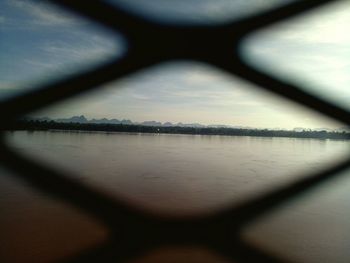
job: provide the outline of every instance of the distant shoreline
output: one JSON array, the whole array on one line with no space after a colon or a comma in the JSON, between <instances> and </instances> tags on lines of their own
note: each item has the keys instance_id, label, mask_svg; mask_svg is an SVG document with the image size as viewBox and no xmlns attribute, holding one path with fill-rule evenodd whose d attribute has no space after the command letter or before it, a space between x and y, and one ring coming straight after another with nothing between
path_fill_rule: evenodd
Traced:
<instances>
[{"instance_id":1,"label":"distant shoreline","mask_svg":"<svg viewBox=\"0 0 350 263\"><path fill-rule=\"evenodd\" d=\"M207 127L203 128L197 127L190 127L172 126L168 127L164 126L147 126L134 124L130 125L122 124L108 124L78 123L67 123L51 121L26 120L22 120L15 123L11 130L27 130L31 131L40 130L51 130L74 131L92 131L115 132L140 133L169 134L209 135L240 136L263 137L274 137L297 138L331 139L350 140L350 132L308 131L298 131L280 130L258 129Z\"/></svg>"}]
</instances>

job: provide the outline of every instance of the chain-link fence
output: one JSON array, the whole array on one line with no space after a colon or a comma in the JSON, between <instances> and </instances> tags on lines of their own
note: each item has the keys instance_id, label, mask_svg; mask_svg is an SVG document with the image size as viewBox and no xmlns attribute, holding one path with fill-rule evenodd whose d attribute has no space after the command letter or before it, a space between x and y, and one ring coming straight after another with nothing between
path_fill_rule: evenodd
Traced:
<instances>
[{"instance_id":1,"label":"chain-link fence","mask_svg":"<svg viewBox=\"0 0 350 263\"><path fill-rule=\"evenodd\" d=\"M53 2L106 27L125 36L128 43L128 50L124 56L71 77L57 81L2 102L0 108L3 135L19 117L69 97L76 96L103 84L164 61L187 60L204 62L244 79L258 86L310 108L347 125L350 125L350 112L338 106L307 93L300 87L290 84L261 72L246 64L240 56L239 48L244 37L267 26L333 1L321 0L295 1L284 6L253 15L234 22L218 25L166 25L136 16L105 2L100 1L64 0L54 0ZM15 172L14 174L37 189L71 204L104 224L110 231L109 239L94 249L84 251L68 260L68 262L118 262L139 256L151 249L166 245L199 245L208 248L237 262L282 262L284 261L255 247L243 240L241 236L242 228L265 213L282 206L285 202L338 175L350 166L350 158L321 172L307 176L297 182L272 191L268 193L212 215L189 219L163 218L148 214L110 198L105 194L89 188L60 172L43 164L36 163L14 153L2 137L1 165Z\"/></svg>"}]
</instances>

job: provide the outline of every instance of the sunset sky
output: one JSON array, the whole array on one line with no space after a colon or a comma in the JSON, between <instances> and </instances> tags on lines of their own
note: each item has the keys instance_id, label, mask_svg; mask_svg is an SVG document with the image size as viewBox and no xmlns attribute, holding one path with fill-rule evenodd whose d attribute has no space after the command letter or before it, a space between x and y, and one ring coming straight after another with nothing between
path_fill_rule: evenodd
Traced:
<instances>
[{"instance_id":1,"label":"sunset sky","mask_svg":"<svg viewBox=\"0 0 350 263\"><path fill-rule=\"evenodd\" d=\"M158 65L104 86L91 93L68 101L46 110L33 114L37 116L66 117L82 114L89 118L114 118L141 121L151 120L189 123L220 124L274 128L315 127L337 127L343 125L322 119L299 106L278 98L260 90L248 83L206 64L187 61L179 61ZM103 62L112 57L121 56L127 49L127 43L121 35L114 36L89 22L46 4L20 0L5 0L0 2L0 100L28 89L34 83L45 83L52 78L57 79L85 69L89 63ZM247 61L257 67L284 78L293 83L302 83L309 91L349 108L350 104L350 36L347 32L350 24L350 0L341 2L317 10L304 17L294 19L264 30L246 39L242 52ZM200 24L225 22L288 1L243 1L217 0L165 1L117 0L132 10L167 23L195 23Z\"/></svg>"}]
</instances>

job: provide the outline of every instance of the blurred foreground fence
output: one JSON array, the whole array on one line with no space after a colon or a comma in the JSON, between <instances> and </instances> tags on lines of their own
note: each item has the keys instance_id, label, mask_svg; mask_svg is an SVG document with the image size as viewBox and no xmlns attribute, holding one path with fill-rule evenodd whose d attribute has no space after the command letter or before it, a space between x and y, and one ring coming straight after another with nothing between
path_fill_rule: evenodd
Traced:
<instances>
[{"instance_id":1,"label":"blurred foreground fence","mask_svg":"<svg viewBox=\"0 0 350 263\"><path fill-rule=\"evenodd\" d=\"M264 27L334 1L320 0L295 1L284 6L263 12L232 22L220 25L197 26L189 25L170 25L152 21L129 13L115 6L102 1L62 0L51 1L97 23L124 35L128 42L128 51L124 56L71 77L54 82L2 102L0 106L2 129L2 135L10 128L16 119L32 111L41 109L51 104L96 88L105 83L112 81L161 62L177 60L187 60L204 62L244 79L264 89L296 102L343 123L350 126L350 112L338 106L307 93L303 89L261 72L246 64L241 57L239 51L240 45L244 37ZM13 152L2 137L1 165L15 172L14 174L37 189L71 204L96 219L110 229L110 237L106 242L91 250L85 250L71 258L66 262L119 262L135 258L152 249L166 245L196 245L208 248L236 262L283 262L283 260L249 244L241 238L241 230L244 226L268 212L281 206L287 201L336 176L350 166L350 158L319 173L308 175L296 183L279 188L257 198L252 198L243 204L228 208L213 215L184 219L159 217L142 212L110 198L102 192L88 187L52 168L29 160Z\"/></svg>"}]
</instances>

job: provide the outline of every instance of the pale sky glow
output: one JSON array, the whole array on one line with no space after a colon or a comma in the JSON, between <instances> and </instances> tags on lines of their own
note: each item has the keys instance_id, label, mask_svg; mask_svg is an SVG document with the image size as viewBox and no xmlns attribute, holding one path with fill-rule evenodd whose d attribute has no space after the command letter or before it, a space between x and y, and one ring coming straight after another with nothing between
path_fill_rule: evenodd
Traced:
<instances>
[{"instance_id":1,"label":"pale sky glow","mask_svg":"<svg viewBox=\"0 0 350 263\"><path fill-rule=\"evenodd\" d=\"M308 90L320 95L325 98L340 103L344 107L350 108L350 36L349 32L350 18L350 1L339 1L339 3L327 6L310 13L308 16L293 19L288 22L276 25L257 34L247 39L245 49L245 57L253 64L271 73L279 74L284 78L290 81L303 84Z\"/></svg>"},{"instance_id":2,"label":"pale sky glow","mask_svg":"<svg viewBox=\"0 0 350 263\"><path fill-rule=\"evenodd\" d=\"M120 36L111 36L104 30L95 26L90 22L78 18L51 5L47 5L44 1L36 1L36 3L26 0L2 0L0 6L0 98L15 94L16 92L29 89L32 83L39 83L44 82L52 78L58 78L69 75L83 69L90 63L95 63L104 62L112 56L120 56L125 49L123 41Z\"/></svg>"},{"instance_id":3,"label":"pale sky glow","mask_svg":"<svg viewBox=\"0 0 350 263\"><path fill-rule=\"evenodd\" d=\"M81 109L80 113L91 118L124 118L136 121L154 120L163 122L167 121L189 123L198 122L204 124L223 124L264 128L264 127L273 128L279 127L286 128L303 127L324 127L325 122L315 120L315 115L309 114L287 101L282 101L238 79L206 65L187 62L178 62L159 65L118 82L107 85L100 90L87 95L83 98L73 99L54 108L48 112L39 112L38 116L46 115L59 117L61 116L70 117L77 108Z\"/></svg>"},{"instance_id":4,"label":"pale sky glow","mask_svg":"<svg viewBox=\"0 0 350 263\"><path fill-rule=\"evenodd\" d=\"M277 98L257 89L251 85L210 66L194 62L179 61L156 66L110 84L80 98L73 99L42 112L36 113L37 116L67 117L84 114L87 118L114 118L141 121L151 120L189 123L220 124L266 128L285 128L304 127L308 128L327 127L338 127L343 125L318 118L316 114L303 110L300 106ZM114 38L85 21L42 4L37 6L30 2L22 0L5 0L0 3L0 50L0 97L5 97L21 89L25 89L23 83L43 82L52 77L58 77L62 74L68 75L93 61L103 61L112 56L121 55L125 47L121 37ZM246 40L244 55L248 61L271 72L277 72L290 81L302 83L310 90L340 103L345 107L350 107L350 36L346 33L350 24L350 1L344 1L331 9L319 12L310 17L292 20L293 23L277 25ZM226 20L229 15L227 10L236 10L231 5L236 1L229 1L231 7L220 9L228 0L220 0L217 6L213 5L214 0L201 1L206 7L197 15L197 20L214 17L212 21L220 21L220 11ZM264 5L262 1L252 1L250 5L260 10L280 1L272 1ZM237 1L238 6L244 9L244 1ZM152 0L150 5L155 5L156 0ZM198 1L193 0L197 6Z\"/></svg>"}]
</instances>

